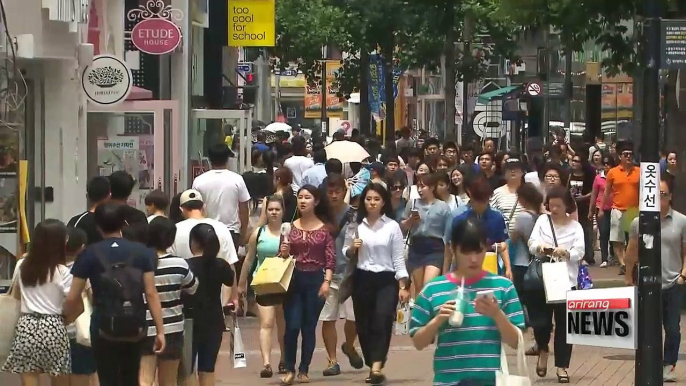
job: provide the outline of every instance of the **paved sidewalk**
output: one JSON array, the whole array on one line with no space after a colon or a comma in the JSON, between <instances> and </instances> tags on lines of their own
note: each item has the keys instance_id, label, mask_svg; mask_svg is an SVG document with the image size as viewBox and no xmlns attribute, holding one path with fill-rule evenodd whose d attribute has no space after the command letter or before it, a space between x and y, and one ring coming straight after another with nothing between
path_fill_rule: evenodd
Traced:
<instances>
[{"instance_id":1,"label":"paved sidewalk","mask_svg":"<svg viewBox=\"0 0 686 386\"><path fill-rule=\"evenodd\" d=\"M622 386L634 385L634 355L633 351L576 346L573 351L571 367L569 373L572 385ZM229 356L228 336L225 336L217 367L217 385L246 385L255 386L280 384L277 375L270 379L259 379L259 372L262 367L261 356L259 352L259 325L256 317L239 320L243 333L246 347L248 368L235 370ZM432 384L432 348L420 352L414 349L408 336L394 337L386 370L390 385L409 385L428 386ZM310 372L310 376L313 384L336 386L351 385L364 385L364 378L368 375L366 370L353 370L339 350L339 360L344 374L334 377L322 377L322 371L327 363L327 357L318 331L318 344ZM535 385L558 384L555 376L554 357L550 356L548 374L544 379L537 378L534 372L536 359L532 357L527 358L531 378ZM9 374L0 374L0 386L20 386L18 376ZM678 376L682 381L675 384L686 386L686 365L677 367ZM276 348L272 354L272 365L276 369L279 356ZM515 356L513 350L509 354L510 369L515 369ZM339 347L343 338L343 323L339 322ZM682 326L686 325L686 315L682 319ZM47 378L40 385L48 385ZM686 349L682 340L682 353ZM527 335L527 340L531 341L531 336ZM681 360L686 358L683 354Z\"/></svg>"}]
</instances>

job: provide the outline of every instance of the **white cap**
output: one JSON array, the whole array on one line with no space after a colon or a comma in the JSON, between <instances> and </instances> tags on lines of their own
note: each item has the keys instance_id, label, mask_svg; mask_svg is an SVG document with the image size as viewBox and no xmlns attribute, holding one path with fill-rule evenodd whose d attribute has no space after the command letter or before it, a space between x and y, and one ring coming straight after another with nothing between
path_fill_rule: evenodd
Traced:
<instances>
[{"instance_id":1,"label":"white cap","mask_svg":"<svg viewBox=\"0 0 686 386\"><path fill-rule=\"evenodd\" d=\"M199 191L198 191L194 189L188 189L181 194L180 199L180 206L184 206L183 205L189 202L194 201L204 202L202 196Z\"/></svg>"}]
</instances>

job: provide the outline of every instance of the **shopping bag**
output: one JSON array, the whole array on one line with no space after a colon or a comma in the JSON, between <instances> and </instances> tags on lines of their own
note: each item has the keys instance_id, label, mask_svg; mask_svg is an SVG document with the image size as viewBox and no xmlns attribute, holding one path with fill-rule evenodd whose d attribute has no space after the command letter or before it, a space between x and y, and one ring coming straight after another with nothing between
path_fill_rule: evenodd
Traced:
<instances>
[{"instance_id":1,"label":"shopping bag","mask_svg":"<svg viewBox=\"0 0 686 386\"><path fill-rule=\"evenodd\" d=\"M484 259L482 266L483 270L489 272L493 274L498 275L498 260L497 253L495 252L487 252Z\"/></svg>"},{"instance_id":2,"label":"shopping bag","mask_svg":"<svg viewBox=\"0 0 686 386\"><path fill-rule=\"evenodd\" d=\"M496 386L529 386L532 384L530 379L528 376L528 369L525 355L524 338L521 330L517 329L519 337L518 341L517 358L517 371L519 375L510 374L507 360L505 344L501 344L501 370L496 371Z\"/></svg>"},{"instance_id":3,"label":"shopping bag","mask_svg":"<svg viewBox=\"0 0 686 386\"><path fill-rule=\"evenodd\" d=\"M547 303L564 303L566 300L566 293L570 290L569 277L567 267L567 263L558 261L547 263L542 264L542 270L546 299Z\"/></svg>"},{"instance_id":4,"label":"shopping bag","mask_svg":"<svg viewBox=\"0 0 686 386\"><path fill-rule=\"evenodd\" d=\"M256 272L251 284L251 287L256 295L262 295L286 293L289 287L295 266L294 259L291 257L285 259L278 257L272 257L264 260Z\"/></svg>"},{"instance_id":5,"label":"shopping bag","mask_svg":"<svg viewBox=\"0 0 686 386\"><path fill-rule=\"evenodd\" d=\"M231 316L232 325L230 331L230 354L233 359L234 368L246 368L247 366L246 354L244 348L241 331L239 326L237 322L237 318L236 314L232 311Z\"/></svg>"},{"instance_id":6,"label":"shopping bag","mask_svg":"<svg viewBox=\"0 0 686 386\"><path fill-rule=\"evenodd\" d=\"M6 294L0 295L0 357L4 361L9 355L11 347L15 334L16 328L21 312L21 304L20 300L21 296L17 279L18 274L15 274L15 278L13 280L9 290Z\"/></svg>"},{"instance_id":7,"label":"shopping bag","mask_svg":"<svg viewBox=\"0 0 686 386\"><path fill-rule=\"evenodd\" d=\"M82 296L84 307L84 312L77 318L75 322L76 332L76 342L81 345L88 347L91 347L91 338L90 329L92 310L92 306L90 301L88 297L87 291L82 292Z\"/></svg>"},{"instance_id":8,"label":"shopping bag","mask_svg":"<svg viewBox=\"0 0 686 386\"><path fill-rule=\"evenodd\" d=\"M582 290L593 289L593 283L589 271L588 266L581 264L578 271L577 285L577 289Z\"/></svg>"},{"instance_id":9,"label":"shopping bag","mask_svg":"<svg viewBox=\"0 0 686 386\"><path fill-rule=\"evenodd\" d=\"M398 304L395 324L394 329L395 335L400 336L409 334L409 324L411 316L409 304L403 304L399 302Z\"/></svg>"}]
</instances>

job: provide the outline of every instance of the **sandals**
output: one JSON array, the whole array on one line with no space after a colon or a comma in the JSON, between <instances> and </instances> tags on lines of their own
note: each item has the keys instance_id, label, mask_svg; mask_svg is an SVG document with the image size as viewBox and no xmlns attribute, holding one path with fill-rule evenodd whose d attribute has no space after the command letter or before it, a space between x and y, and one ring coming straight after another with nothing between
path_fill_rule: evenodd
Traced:
<instances>
[{"instance_id":1,"label":"sandals","mask_svg":"<svg viewBox=\"0 0 686 386\"><path fill-rule=\"evenodd\" d=\"M293 385L294 382L296 377L294 372L288 372L285 376L281 378L281 385L284 386L288 386Z\"/></svg>"},{"instance_id":2,"label":"sandals","mask_svg":"<svg viewBox=\"0 0 686 386\"><path fill-rule=\"evenodd\" d=\"M378 386L383 385L386 383L386 378L384 374L379 371L372 371L369 378L370 380L369 384Z\"/></svg>"},{"instance_id":3,"label":"sandals","mask_svg":"<svg viewBox=\"0 0 686 386\"><path fill-rule=\"evenodd\" d=\"M261 370L260 374L260 378L270 378L273 376L273 372L272 367L268 364L264 366L263 370Z\"/></svg>"},{"instance_id":4,"label":"sandals","mask_svg":"<svg viewBox=\"0 0 686 386\"><path fill-rule=\"evenodd\" d=\"M536 373L538 377L542 378L546 376L547 374L547 364L548 356L547 358L548 353L546 352L541 351L538 356L538 358L536 364ZM542 366L541 363L542 354L546 354L546 358L544 363Z\"/></svg>"},{"instance_id":5,"label":"sandals","mask_svg":"<svg viewBox=\"0 0 686 386\"><path fill-rule=\"evenodd\" d=\"M278 374L282 375L287 374L287 370L286 370L284 362L280 362L278 366Z\"/></svg>"},{"instance_id":6,"label":"sandals","mask_svg":"<svg viewBox=\"0 0 686 386\"><path fill-rule=\"evenodd\" d=\"M566 384L570 383L570 379L566 369L558 369L557 373L558 383L562 384ZM559 373L562 372L562 374Z\"/></svg>"}]
</instances>

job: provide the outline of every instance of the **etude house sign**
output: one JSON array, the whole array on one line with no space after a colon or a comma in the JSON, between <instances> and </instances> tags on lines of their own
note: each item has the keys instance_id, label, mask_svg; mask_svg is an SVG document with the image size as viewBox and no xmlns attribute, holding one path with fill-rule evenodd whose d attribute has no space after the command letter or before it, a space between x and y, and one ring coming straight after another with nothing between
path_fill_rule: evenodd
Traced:
<instances>
[{"instance_id":1,"label":"etude house sign","mask_svg":"<svg viewBox=\"0 0 686 386\"><path fill-rule=\"evenodd\" d=\"M131 72L129 68L123 60L111 55L98 55L93 60L92 64L86 67L83 72L81 78L81 82L83 90L91 102L100 105L112 106L122 102L127 98L130 93L133 86L133 80Z\"/></svg>"},{"instance_id":2,"label":"etude house sign","mask_svg":"<svg viewBox=\"0 0 686 386\"><path fill-rule=\"evenodd\" d=\"M170 6L165 4L163 0L148 0L145 5L140 5L139 8L130 10L127 14L127 18L131 21L138 21L131 32L131 40L135 47L141 52L153 55L162 55L173 52L182 42L181 30L172 20L179 21L183 19L183 12Z\"/></svg>"}]
</instances>

